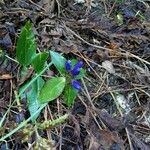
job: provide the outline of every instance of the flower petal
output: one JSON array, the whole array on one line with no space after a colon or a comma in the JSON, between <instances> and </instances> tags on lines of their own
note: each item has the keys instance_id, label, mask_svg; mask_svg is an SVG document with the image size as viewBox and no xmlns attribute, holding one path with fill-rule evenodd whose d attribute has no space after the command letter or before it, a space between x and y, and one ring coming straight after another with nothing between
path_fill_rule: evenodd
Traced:
<instances>
[{"instance_id":1,"label":"flower petal","mask_svg":"<svg viewBox=\"0 0 150 150\"><path fill-rule=\"evenodd\" d=\"M73 76L75 76L79 74L80 73L80 69L83 67L83 63L84 62L80 61L79 62L75 64L71 72Z\"/></svg>"},{"instance_id":2,"label":"flower petal","mask_svg":"<svg viewBox=\"0 0 150 150\"><path fill-rule=\"evenodd\" d=\"M71 72L72 75L75 76L79 74L80 72L80 68L73 68L73 70Z\"/></svg>"},{"instance_id":3,"label":"flower petal","mask_svg":"<svg viewBox=\"0 0 150 150\"><path fill-rule=\"evenodd\" d=\"M83 61L78 61L77 65L76 63L74 67L75 68L82 68L83 66Z\"/></svg>"},{"instance_id":4,"label":"flower petal","mask_svg":"<svg viewBox=\"0 0 150 150\"><path fill-rule=\"evenodd\" d=\"M78 90L81 88L80 82L79 82L76 80L72 80L71 84L72 82L72 87Z\"/></svg>"},{"instance_id":5,"label":"flower petal","mask_svg":"<svg viewBox=\"0 0 150 150\"><path fill-rule=\"evenodd\" d=\"M70 71L72 66L70 59L69 61L68 59L65 63L65 69L68 71Z\"/></svg>"}]
</instances>

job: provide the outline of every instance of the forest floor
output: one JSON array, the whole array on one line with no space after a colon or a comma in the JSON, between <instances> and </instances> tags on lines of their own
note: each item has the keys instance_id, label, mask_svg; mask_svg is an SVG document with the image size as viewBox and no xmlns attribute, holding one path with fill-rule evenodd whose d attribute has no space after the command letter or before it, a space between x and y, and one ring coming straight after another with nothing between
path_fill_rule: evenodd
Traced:
<instances>
[{"instance_id":1,"label":"forest floor","mask_svg":"<svg viewBox=\"0 0 150 150\"><path fill-rule=\"evenodd\" d=\"M38 135L42 137L40 143L35 134L30 134L32 123L30 122L3 140L0 140L0 150L23 150L27 149L50 150L127 150L150 150L150 55L150 2L142 0L62 0L0 0L0 44L1 48L0 53L0 135L1 139L19 126L22 121L29 118L26 99L17 103L13 103L16 95L19 91L20 86L29 81L33 76L32 68L27 75L22 78L19 77L20 71L20 66L16 61L16 42L21 29L29 19L32 23L34 32L38 46L38 51L47 50L53 50L64 55L67 58L76 58L84 62L84 69L86 69L86 75L82 80L82 87L72 107L65 106L61 97L57 98L57 100L49 103L42 111L37 122L42 122L47 119L54 119L66 113L69 113L69 118L63 123L53 127L38 131ZM48 75L56 75L55 67L47 74L42 74L46 81Z\"/></svg>"}]
</instances>

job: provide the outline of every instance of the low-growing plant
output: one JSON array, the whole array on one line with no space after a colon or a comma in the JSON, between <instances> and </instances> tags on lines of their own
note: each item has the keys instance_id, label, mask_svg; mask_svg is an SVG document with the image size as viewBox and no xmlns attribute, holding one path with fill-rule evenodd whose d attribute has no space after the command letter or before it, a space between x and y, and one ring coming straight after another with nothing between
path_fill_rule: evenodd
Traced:
<instances>
[{"instance_id":1,"label":"low-growing plant","mask_svg":"<svg viewBox=\"0 0 150 150\"><path fill-rule=\"evenodd\" d=\"M53 77L46 81L40 76L39 76L33 84L29 87L27 92L25 93L27 94L28 108L31 116L39 107L40 107L44 104L54 100L61 95L64 100L64 103L68 106L72 106L76 97L81 86L79 80L84 77L85 73L85 70L81 67L83 67L83 62L81 61L77 61L76 59L68 60L60 54L54 51L52 51L36 52L37 45L36 44L34 34L32 31L32 24L28 21L22 29L19 37L17 42L16 51L16 56L18 61L22 66L22 68L27 68L31 65L34 69L36 74L39 74L47 64L47 60L50 55L51 59L51 62L55 67L58 71L57 77ZM38 114L32 118L32 121L35 121L39 114ZM25 86L23 85L24 86L20 88L22 89ZM22 97L24 94L23 92Z\"/></svg>"},{"instance_id":2,"label":"low-growing plant","mask_svg":"<svg viewBox=\"0 0 150 150\"><path fill-rule=\"evenodd\" d=\"M54 120L48 120L41 123L37 123L36 121L41 111L48 103L48 102L53 101L60 96L64 99L64 104L69 107L73 105L76 97L81 87L79 80L85 76L85 70L81 67L83 67L83 62L75 59L68 60L60 54L54 51L50 50L46 50L36 53L37 46L34 34L32 30L32 24L28 21L22 29L19 37L17 41L16 50L16 57L18 62L22 67L20 75L27 75L28 69L32 66L35 72L32 79L24 84L19 88L19 93L14 101L10 106L0 121L0 127L1 127L11 107L20 99L27 98L28 109L30 113L30 117L22 122L14 129L10 132L4 136L0 138L0 141L4 141L5 139L9 137L23 127L25 127L30 120L33 122L32 129L34 124L38 128L42 129L46 128L50 126L54 126L64 122L68 117L68 113ZM46 81L44 79L42 76L43 73L52 66L53 64L58 72L57 76L52 77ZM49 56L51 61L49 64L47 60Z\"/></svg>"}]
</instances>

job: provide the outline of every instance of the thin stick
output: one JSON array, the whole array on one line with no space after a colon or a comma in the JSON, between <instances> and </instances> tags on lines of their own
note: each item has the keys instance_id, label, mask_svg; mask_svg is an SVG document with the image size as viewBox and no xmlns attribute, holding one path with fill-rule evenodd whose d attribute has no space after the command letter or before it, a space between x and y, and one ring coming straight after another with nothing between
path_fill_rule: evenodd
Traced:
<instances>
[{"instance_id":1,"label":"thin stick","mask_svg":"<svg viewBox=\"0 0 150 150\"><path fill-rule=\"evenodd\" d=\"M123 114L120 108L114 95L111 91L110 93L111 95L114 100L115 103L119 112L121 116L122 118L123 116ZM128 128L125 128L125 130L127 134L128 142L129 142L130 150L134 150L132 144L129 134Z\"/></svg>"},{"instance_id":2,"label":"thin stick","mask_svg":"<svg viewBox=\"0 0 150 150\"><path fill-rule=\"evenodd\" d=\"M94 119L94 120L101 131L102 129L102 128L99 124L97 120L93 114L91 110L91 109L88 108L86 104L81 97L81 96L78 95L78 99L79 98L86 108L91 114ZM105 126L103 122L101 121L103 125L104 126ZM94 107L95 107L95 106L94 105ZM95 110L95 109L94 108L94 110Z\"/></svg>"},{"instance_id":3,"label":"thin stick","mask_svg":"<svg viewBox=\"0 0 150 150\"><path fill-rule=\"evenodd\" d=\"M69 28L65 26L68 31L69 31L75 36L83 42L90 46L98 49L110 51L114 51L114 50L104 47L98 45L92 44L88 42L82 38L72 30ZM150 62L147 61L141 58L140 57L133 54L129 52L128 52L125 50L121 48L118 49L122 51L122 52L118 52L119 54L123 56L135 58L141 61L142 62L146 63L146 64L150 65ZM122 53L123 51L125 53Z\"/></svg>"},{"instance_id":4,"label":"thin stick","mask_svg":"<svg viewBox=\"0 0 150 150\"><path fill-rule=\"evenodd\" d=\"M84 80L85 79L81 79L83 85L86 92L86 95L93 109L94 107L95 109L95 107L92 101L89 93L85 83Z\"/></svg>"},{"instance_id":5,"label":"thin stick","mask_svg":"<svg viewBox=\"0 0 150 150\"><path fill-rule=\"evenodd\" d=\"M19 97L24 93L26 89L34 83L37 79L39 77L52 65L52 62L48 64L40 73L35 76L36 77L32 79L20 92L18 96ZM1 128L4 121L6 116L15 102L17 101L17 97L16 97L12 104L11 104L5 113L0 121L0 126Z\"/></svg>"},{"instance_id":6,"label":"thin stick","mask_svg":"<svg viewBox=\"0 0 150 150\"><path fill-rule=\"evenodd\" d=\"M11 136L15 133L20 129L26 125L32 118L44 108L47 104L43 104L45 105L42 105L42 107L40 107L37 111L33 113L33 115L28 118L28 119L24 121L17 127L10 132L4 136L0 138L0 141L3 141L7 138Z\"/></svg>"}]
</instances>

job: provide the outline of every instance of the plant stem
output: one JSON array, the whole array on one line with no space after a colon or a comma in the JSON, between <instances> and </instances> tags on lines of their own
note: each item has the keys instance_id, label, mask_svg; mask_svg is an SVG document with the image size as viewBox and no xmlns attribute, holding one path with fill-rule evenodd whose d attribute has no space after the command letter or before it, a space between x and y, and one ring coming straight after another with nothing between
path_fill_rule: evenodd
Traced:
<instances>
[{"instance_id":1,"label":"plant stem","mask_svg":"<svg viewBox=\"0 0 150 150\"><path fill-rule=\"evenodd\" d=\"M20 92L18 96L18 97L16 97L12 104L10 106L5 113L0 121L0 127L2 127L2 125L7 115L10 110L10 109L14 104L17 100L19 96L20 97L25 91L26 89L36 81L38 77L42 75L52 64L52 62L48 64L40 73L35 76L36 77L32 79Z\"/></svg>"}]
</instances>

